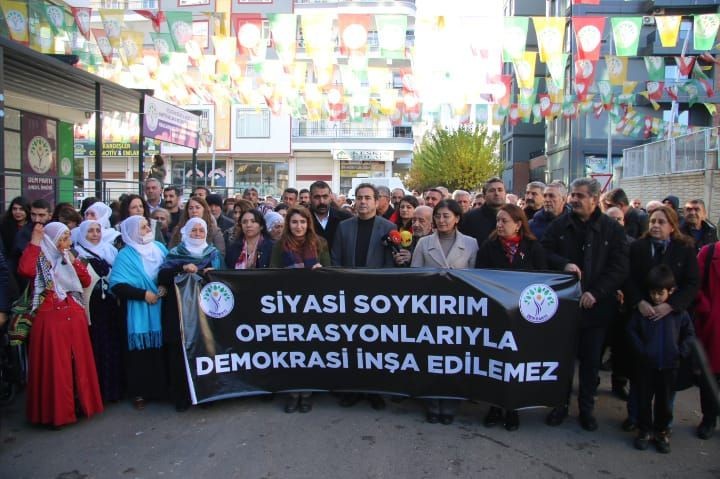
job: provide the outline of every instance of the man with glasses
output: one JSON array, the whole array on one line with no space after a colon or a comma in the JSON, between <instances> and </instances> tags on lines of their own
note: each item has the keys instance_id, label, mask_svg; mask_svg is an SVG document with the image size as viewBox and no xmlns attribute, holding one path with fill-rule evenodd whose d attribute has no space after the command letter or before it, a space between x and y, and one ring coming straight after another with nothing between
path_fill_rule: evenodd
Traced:
<instances>
[{"instance_id":1,"label":"man with glasses","mask_svg":"<svg viewBox=\"0 0 720 479\"><path fill-rule=\"evenodd\" d=\"M704 201L700 199L694 199L687 202L684 207L684 221L681 227L681 231L694 239L696 250L699 252L702 247L708 244L718 241L717 228L707 220L707 214Z\"/></svg>"}]
</instances>

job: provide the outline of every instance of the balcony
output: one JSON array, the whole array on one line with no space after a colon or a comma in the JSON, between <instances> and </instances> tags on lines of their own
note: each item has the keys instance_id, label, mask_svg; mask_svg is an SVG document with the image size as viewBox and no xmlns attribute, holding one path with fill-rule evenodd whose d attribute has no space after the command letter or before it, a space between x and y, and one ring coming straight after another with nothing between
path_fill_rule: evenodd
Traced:
<instances>
[{"instance_id":1,"label":"balcony","mask_svg":"<svg viewBox=\"0 0 720 479\"><path fill-rule=\"evenodd\" d=\"M649 13L666 14L673 14L675 10L679 11L682 10L684 14L690 9L695 9L706 8L711 9L706 13L712 13L717 11L717 0L647 0L644 5L645 7L645 11ZM669 9L669 12L662 12L662 9ZM704 13L694 11L691 13Z\"/></svg>"},{"instance_id":2,"label":"balcony","mask_svg":"<svg viewBox=\"0 0 720 479\"><path fill-rule=\"evenodd\" d=\"M338 126L324 125L326 126L301 126L292 129L292 138L370 138L374 139L395 138L408 138L412 140L413 136L412 131L412 127L406 126L401 126L386 128L368 128L342 125Z\"/></svg>"},{"instance_id":3,"label":"balcony","mask_svg":"<svg viewBox=\"0 0 720 479\"><path fill-rule=\"evenodd\" d=\"M414 143L412 127L408 126L384 126L347 123L333 123L321 121L313 122L294 121L291 130L291 141L293 150L321 151L329 149L380 149L398 151L412 151Z\"/></svg>"},{"instance_id":4,"label":"balcony","mask_svg":"<svg viewBox=\"0 0 720 479\"><path fill-rule=\"evenodd\" d=\"M373 0L294 0L294 9L295 13L300 13L325 9L334 11L334 13L364 13L387 14L403 14L414 16L416 11L415 0L399 0L390 2Z\"/></svg>"},{"instance_id":5,"label":"balcony","mask_svg":"<svg viewBox=\"0 0 720 479\"><path fill-rule=\"evenodd\" d=\"M623 163L622 178L627 178L688 172L717 168L719 144L718 140L719 128L709 128L699 132L649 143L634 147L625 149L623 153Z\"/></svg>"}]
</instances>

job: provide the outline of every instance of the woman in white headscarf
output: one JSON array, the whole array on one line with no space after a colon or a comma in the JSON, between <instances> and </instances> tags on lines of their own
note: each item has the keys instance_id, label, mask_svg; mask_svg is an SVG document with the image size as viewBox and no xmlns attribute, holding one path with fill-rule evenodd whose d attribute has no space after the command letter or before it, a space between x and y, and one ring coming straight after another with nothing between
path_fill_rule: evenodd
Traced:
<instances>
[{"instance_id":1,"label":"woman in white headscarf","mask_svg":"<svg viewBox=\"0 0 720 479\"><path fill-rule=\"evenodd\" d=\"M280 240L281 236L282 236L285 224L285 218L281 214L271 211L264 215L267 230L272 240L276 242Z\"/></svg>"},{"instance_id":2,"label":"woman in white headscarf","mask_svg":"<svg viewBox=\"0 0 720 479\"><path fill-rule=\"evenodd\" d=\"M120 235L120 232L111 227L110 219L113 212L109 206L101 202L94 203L85 211L84 220L94 220L100 223L103 231L102 241L110 244L114 244ZM77 243L79 236L79 232L73 237L74 243Z\"/></svg>"},{"instance_id":3,"label":"woman in white headscarf","mask_svg":"<svg viewBox=\"0 0 720 479\"><path fill-rule=\"evenodd\" d=\"M165 246L155 240L148 220L143 216L130 216L121 223L120 227L123 241L125 245L118 254L109 277L110 290L120 299L125 314L127 330L127 354L126 361L128 394L133 398L135 409L144 409L146 399L160 399L166 395L165 372L162 355L161 298L166 292L156 284L158 273L167 253Z\"/></svg>"},{"instance_id":4,"label":"woman in white headscarf","mask_svg":"<svg viewBox=\"0 0 720 479\"><path fill-rule=\"evenodd\" d=\"M30 422L57 427L76 421L76 397L83 413L88 416L104 411L103 407L82 298L82 289L90 284L90 277L84 264L70 253L70 231L63 223L51 222L44 226L39 224L34 226L30 242L19 260L18 271L21 275L34 280L32 308L35 313L29 347L27 399L27 417Z\"/></svg>"},{"instance_id":5,"label":"woman in white headscarf","mask_svg":"<svg viewBox=\"0 0 720 479\"><path fill-rule=\"evenodd\" d=\"M178 303L174 285L176 277L181 278L185 274L193 274L211 269L221 269L224 265L223 259L217 248L213 245L208 243L208 225L202 218L194 217L188 220L180 230L181 236L181 243L171 249L160 269L158 280L159 284L167 289L167 297L163 302L162 326L163 342L168 373L170 397L178 411L187 410L190 404L190 398L186 373L180 327Z\"/></svg>"},{"instance_id":6,"label":"woman in white headscarf","mask_svg":"<svg viewBox=\"0 0 720 479\"><path fill-rule=\"evenodd\" d=\"M75 248L81 261L86 264L92 278L91 284L85 291L85 306L90 324L90 333L101 392L104 401L118 401L122 397L124 386L123 361L125 326L120 319L116 296L109 289L108 279L118 253L117 248L103 239L105 231L98 220L85 220L79 225Z\"/></svg>"}]
</instances>

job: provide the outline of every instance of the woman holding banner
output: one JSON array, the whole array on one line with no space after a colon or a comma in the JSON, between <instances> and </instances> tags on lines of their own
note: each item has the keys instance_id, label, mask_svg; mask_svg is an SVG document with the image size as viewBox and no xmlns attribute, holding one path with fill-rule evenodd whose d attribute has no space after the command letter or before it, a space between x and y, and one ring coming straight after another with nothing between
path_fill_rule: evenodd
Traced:
<instances>
[{"instance_id":1,"label":"woman holding banner","mask_svg":"<svg viewBox=\"0 0 720 479\"><path fill-rule=\"evenodd\" d=\"M242 214L239 221L241 227L241 231L237 238L228 248L225 262L228 269L244 269L267 268L269 265L273 246L273 242L268 233L263 215L258 211L254 209Z\"/></svg>"},{"instance_id":2,"label":"woman holding banner","mask_svg":"<svg viewBox=\"0 0 720 479\"><path fill-rule=\"evenodd\" d=\"M178 224L173 231L172 237L168 247L172 248L179 245L182 237L181 230L191 218L202 218L205 222L207 226L207 233L208 243L214 246L223 256L226 251L226 245L223 233L217 225L215 218L211 214L210 207L204 199L198 196L192 196L186 203Z\"/></svg>"},{"instance_id":3,"label":"woman holding banner","mask_svg":"<svg viewBox=\"0 0 720 479\"><path fill-rule=\"evenodd\" d=\"M190 405L190 401L180 328L180 317L176 292L174 287L176 276L183 274L193 274L211 269L222 269L223 261L220 253L214 246L207 243L208 226L202 218L190 218L180 231L181 235L181 243L170 250L158 274L158 282L167 292L167 299L163 301L162 312L162 331L164 350L168 372L170 398L174 403L176 410L181 411L187 410Z\"/></svg>"},{"instance_id":4,"label":"woman holding banner","mask_svg":"<svg viewBox=\"0 0 720 479\"><path fill-rule=\"evenodd\" d=\"M433 220L435 232L427 236L420 238L412 256L411 267L443 268L448 269L465 269L474 268L478 246L476 240L459 232L457 228L463 213L462 207L455 200L442 200L435 207L433 211ZM440 422L447 425L452 423L459 401L451 399L427 399L426 403L427 409L426 417L428 422L433 423Z\"/></svg>"},{"instance_id":5,"label":"woman holding banner","mask_svg":"<svg viewBox=\"0 0 720 479\"><path fill-rule=\"evenodd\" d=\"M146 399L160 399L166 396L165 373L162 354L161 298L165 293L164 288L158 287L157 280L158 273L167 253L167 249L159 242L153 240L154 236L148 220L143 216L134 215L124 220L120 226L123 241L125 245L118 254L109 278L109 284L112 292L120 299L127 325L127 349L126 364L128 393L133 399L135 409L144 410Z\"/></svg>"},{"instance_id":6,"label":"woman holding banner","mask_svg":"<svg viewBox=\"0 0 720 479\"><path fill-rule=\"evenodd\" d=\"M531 231L526 216L520 207L510 204L504 204L499 208L496 219L496 228L479 248L475 268L486 268L510 270L539 270L548 269L544 250ZM503 421L503 409L492 405L483 422L486 427L492 427ZM505 412L504 423L505 429L509 431L517 430L519 426L519 416L516 410Z\"/></svg>"},{"instance_id":7,"label":"woman holding banner","mask_svg":"<svg viewBox=\"0 0 720 479\"><path fill-rule=\"evenodd\" d=\"M327 241L315 233L311 214L304 206L289 207L282 235L273 247L270 266L274 268L304 268L315 269L330 266L331 262ZM296 411L307 414L312 408L311 393L307 391L291 393L288 395L284 409L286 413L292 413Z\"/></svg>"}]
</instances>

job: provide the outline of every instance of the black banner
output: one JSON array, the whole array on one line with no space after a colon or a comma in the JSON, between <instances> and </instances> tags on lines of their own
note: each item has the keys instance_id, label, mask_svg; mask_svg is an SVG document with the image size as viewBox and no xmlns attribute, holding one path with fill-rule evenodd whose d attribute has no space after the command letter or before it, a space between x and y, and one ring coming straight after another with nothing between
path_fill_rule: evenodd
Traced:
<instances>
[{"instance_id":1,"label":"black banner","mask_svg":"<svg viewBox=\"0 0 720 479\"><path fill-rule=\"evenodd\" d=\"M376 392L421 397L471 398L513 409L537 405L553 406L564 403L574 362L576 319L580 290L576 279L571 275L487 270L453 270L419 269L353 270L324 268L317 270L210 271L205 285L188 276L178 277L187 370L193 404L231 397L292 390Z\"/></svg>"}]
</instances>

